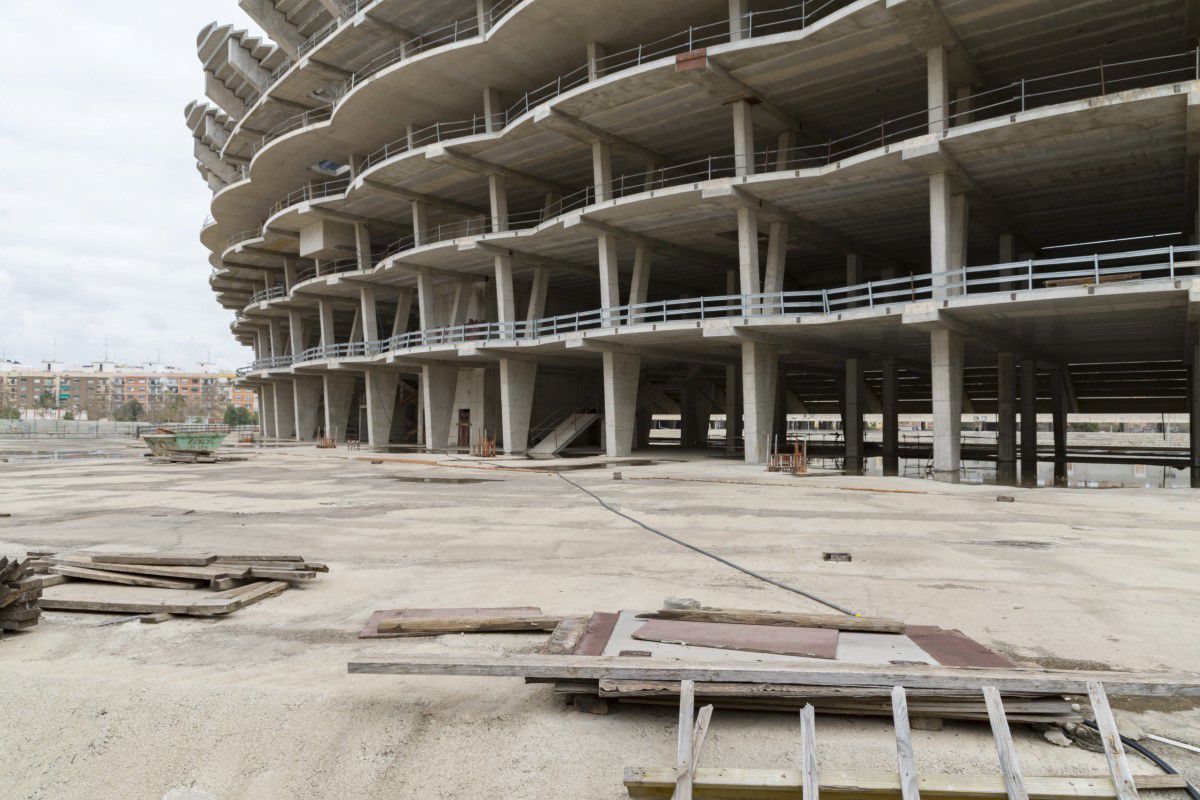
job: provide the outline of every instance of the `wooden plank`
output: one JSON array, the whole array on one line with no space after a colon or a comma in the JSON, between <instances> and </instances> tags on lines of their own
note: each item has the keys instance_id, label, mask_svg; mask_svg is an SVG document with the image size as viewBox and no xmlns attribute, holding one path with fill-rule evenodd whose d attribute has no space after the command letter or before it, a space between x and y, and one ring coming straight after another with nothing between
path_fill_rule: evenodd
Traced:
<instances>
[{"instance_id":1,"label":"wooden plank","mask_svg":"<svg viewBox=\"0 0 1200 800\"><path fill-rule=\"evenodd\" d=\"M42 610L63 611L86 611L135 614L169 613L188 614L189 604L176 604L157 602L110 601L83 599L43 597L41 601Z\"/></svg>"},{"instance_id":2,"label":"wooden plank","mask_svg":"<svg viewBox=\"0 0 1200 800\"><path fill-rule=\"evenodd\" d=\"M215 578L225 577L242 578L248 570L217 564L197 567L123 564L114 563L104 563L103 570L202 581L207 582ZM94 568L95 564L88 558L60 557L53 562L59 565L89 568Z\"/></svg>"},{"instance_id":3,"label":"wooden plank","mask_svg":"<svg viewBox=\"0 0 1200 800\"><path fill-rule=\"evenodd\" d=\"M902 800L920 800L920 791L908 715L906 694L903 686L894 686L892 692L893 719L896 739L898 774L900 778Z\"/></svg>"},{"instance_id":4,"label":"wooden plank","mask_svg":"<svg viewBox=\"0 0 1200 800\"><path fill-rule=\"evenodd\" d=\"M239 610L268 598L280 594L289 588L287 583L282 581L271 581L252 584L253 590L238 596L232 600L214 601L207 599L202 599L195 602L191 608L201 611L210 607L216 607L221 603L227 603L231 605L230 611Z\"/></svg>"},{"instance_id":5,"label":"wooden plank","mask_svg":"<svg viewBox=\"0 0 1200 800\"><path fill-rule=\"evenodd\" d=\"M987 707L991 729L995 743L1001 772L1009 800L1028 800L1028 796L999 691L993 686L983 686L983 693Z\"/></svg>"},{"instance_id":6,"label":"wooden plank","mask_svg":"<svg viewBox=\"0 0 1200 800\"><path fill-rule=\"evenodd\" d=\"M409 654L392 658L349 662L347 671L358 674L401 674L533 677L537 678L674 680L850 686L886 686L901 685L914 688L976 690L985 683L1000 690L1043 694L1076 693L1090 681L1103 679L1113 692L1138 696L1200 696L1200 675L1187 673L1050 670L1030 668L1000 669L967 669L917 665L867 665L820 662L770 662L720 663L665 661L655 659L570 655L502 654Z\"/></svg>"},{"instance_id":7,"label":"wooden plank","mask_svg":"<svg viewBox=\"0 0 1200 800\"><path fill-rule=\"evenodd\" d=\"M100 553L81 551L77 553L88 557L96 564L113 563L170 566L206 566L216 560L217 555L208 553L190 554L138 553Z\"/></svg>"},{"instance_id":8,"label":"wooden plank","mask_svg":"<svg viewBox=\"0 0 1200 800\"><path fill-rule=\"evenodd\" d=\"M710 704L702 707L697 715L696 721L693 732L692 756L693 768L698 766L699 758L705 742L714 707Z\"/></svg>"},{"instance_id":9,"label":"wooden plank","mask_svg":"<svg viewBox=\"0 0 1200 800\"><path fill-rule=\"evenodd\" d=\"M218 554L215 560L216 563L237 563L260 562L305 562L305 557L297 555L280 555L272 554L264 555Z\"/></svg>"},{"instance_id":10,"label":"wooden plank","mask_svg":"<svg viewBox=\"0 0 1200 800\"><path fill-rule=\"evenodd\" d=\"M803 800L800 769L737 769L696 767L692 794L696 798L762 797ZM822 794L835 795L842 800L902 797L900 777L894 772L826 771L822 775L818 788ZM1117 796L1109 776L1064 777L1025 776L1025 784L1031 800L1111 800ZM970 798L974 800L1002 800L1007 797L1002 777L998 774L982 775L924 775L919 777L919 790L928 798ZM672 767L627 767L623 778L630 797L638 798L669 798L676 784L677 770ZM1141 791L1180 789L1186 784L1182 776L1172 775L1135 776L1135 783Z\"/></svg>"},{"instance_id":11,"label":"wooden plank","mask_svg":"<svg viewBox=\"0 0 1200 800\"><path fill-rule=\"evenodd\" d=\"M702 622L820 628L840 630L899 634L905 631L904 623L889 619L840 615L778 612L773 611L709 608L696 609L662 609L658 611L638 614L639 618Z\"/></svg>"},{"instance_id":12,"label":"wooden plank","mask_svg":"<svg viewBox=\"0 0 1200 800\"><path fill-rule=\"evenodd\" d=\"M564 619L559 623L543 645L537 651L542 654L567 654L574 651L586 627L586 620L579 618L569 617Z\"/></svg>"},{"instance_id":13,"label":"wooden plank","mask_svg":"<svg viewBox=\"0 0 1200 800\"><path fill-rule=\"evenodd\" d=\"M1138 794L1124 750L1116 723L1111 710L1103 684L1098 680L1088 681L1087 690L1111 775L1119 800L1137 800Z\"/></svg>"},{"instance_id":14,"label":"wooden plank","mask_svg":"<svg viewBox=\"0 0 1200 800\"><path fill-rule=\"evenodd\" d=\"M296 581L309 581L315 579L316 573L312 571L269 569L255 567L250 567L246 575L247 578L273 580Z\"/></svg>"},{"instance_id":15,"label":"wooden plank","mask_svg":"<svg viewBox=\"0 0 1200 800\"><path fill-rule=\"evenodd\" d=\"M377 610L373 612L362 630L358 634L358 638L388 638L422 636L426 634L393 633L383 633L378 630L378 624L385 619L404 618L443 618L451 616L460 617L510 616L517 617L524 617L542 615L542 610L538 607L510 607L490 608L460 607L458 608L414 608Z\"/></svg>"},{"instance_id":16,"label":"wooden plank","mask_svg":"<svg viewBox=\"0 0 1200 800\"><path fill-rule=\"evenodd\" d=\"M690 680L682 680L680 688L676 767L676 785L674 795L675 800L692 800L693 764L693 749L694 682Z\"/></svg>"},{"instance_id":17,"label":"wooden plank","mask_svg":"<svg viewBox=\"0 0 1200 800\"><path fill-rule=\"evenodd\" d=\"M379 622L378 629L382 633L392 632L419 633L426 635L436 635L456 633L543 631L553 631L565 618L561 616L541 616L515 617L499 616L497 617L468 617L391 619Z\"/></svg>"},{"instance_id":18,"label":"wooden plank","mask_svg":"<svg viewBox=\"0 0 1200 800\"><path fill-rule=\"evenodd\" d=\"M753 683L696 682L697 696L716 697L790 698L803 699L831 698L857 702L877 702L890 705L892 687L867 686L789 685ZM614 695L675 697L678 693L678 683L670 681L632 680L605 680L599 681L600 690ZM963 703L985 710L984 703L977 688L965 691L941 689L916 689L906 692L906 698L915 703ZM1018 703L1039 704L1054 702L1059 708L1070 709L1071 703L1061 699L1060 695L1034 695L1026 693L1010 693L1010 704L1016 697Z\"/></svg>"},{"instance_id":19,"label":"wooden plank","mask_svg":"<svg viewBox=\"0 0 1200 800\"><path fill-rule=\"evenodd\" d=\"M835 659L840 630L830 629L668 620L650 620L631 633L634 640L662 642L749 652L768 653L827 659Z\"/></svg>"},{"instance_id":20,"label":"wooden plank","mask_svg":"<svg viewBox=\"0 0 1200 800\"><path fill-rule=\"evenodd\" d=\"M198 588L199 584L194 581L185 581L104 570L60 565L55 565L50 568L52 573L74 578L90 580L99 582L166 589L191 590Z\"/></svg>"},{"instance_id":21,"label":"wooden plank","mask_svg":"<svg viewBox=\"0 0 1200 800\"><path fill-rule=\"evenodd\" d=\"M815 737L815 710L810 703L800 711L801 727L801 743L800 762L802 793L803 800L819 800L819 789Z\"/></svg>"}]
</instances>

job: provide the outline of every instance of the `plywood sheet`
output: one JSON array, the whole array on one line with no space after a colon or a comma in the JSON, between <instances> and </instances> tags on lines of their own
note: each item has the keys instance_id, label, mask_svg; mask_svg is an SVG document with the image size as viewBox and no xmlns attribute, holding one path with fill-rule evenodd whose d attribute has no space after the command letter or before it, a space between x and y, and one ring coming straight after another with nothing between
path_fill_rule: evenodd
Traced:
<instances>
[{"instance_id":1,"label":"plywood sheet","mask_svg":"<svg viewBox=\"0 0 1200 800\"><path fill-rule=\"evenodd\" d=\"M677 621L671 620L651 620L633 633L633 639L710 647L722 649L830 659L836 658L839 631L833 629Z\"/></svg>"},{"instance_id":2,"label":"plywood sheet","mask_svg":"<svg viewBox=\"0 0 1200 800\"><path fill-rule=\"evenodd\" d=\"M573 652L577 655L603 655L611 637L618 619L618 613L602 612L595 612L589 619L585 630Z\"/></svg>"},{"instance_id":3,"label":"plywood sheet","mask_svg":"<svg viewBox=\"0 0 1200 800\"><path fill-rule=\"evenodd\" d=\"M358 635L358 638L407 638L415 636L428 636L428 634L399 632L381 633L378 629L379 621L386 619L420 618L424 619L441 618L488 617L511 616L516 617L538 615L542 613L539 607L521 607L481 608L472 607L468 608L418 608L378 610L374 612Z\"/></svg>"},{"instance_id":4,"label":"plywood sheet","mask_svg":"<svg viewBox=\"0 0 1200 800\"><path fill-rule=\"evenodd\" d=\"M921 648L928 653L942 666L959 667L993 667L1006 668L1017 666L1012 660L988 648L957 630L944 629L934 626L924 626L908 625L906 629L906 635Z\"/></svg>"}]
</instances>

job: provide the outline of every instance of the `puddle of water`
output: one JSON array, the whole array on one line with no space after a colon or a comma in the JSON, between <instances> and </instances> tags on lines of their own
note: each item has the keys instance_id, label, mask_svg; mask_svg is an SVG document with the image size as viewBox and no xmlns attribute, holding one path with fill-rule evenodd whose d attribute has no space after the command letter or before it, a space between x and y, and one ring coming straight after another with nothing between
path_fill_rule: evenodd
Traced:
<instances>
[{"instance_id":1,"label":"puddle of water","mask_svg":"<svg viewBox=\"0 0 1200 800\"><path fill-rule=\"evenodd\" d=\"M17 463L89 459L114 459L140 457L141 452L129 452L94 450L63 450L43 451L27 450L17 451L10 450L0 452L0 462L9 463Z\"/></svg>"},{"instance_id":2,"label":"puddle of water","mask_svg":"<svg viewBox=\"0 0 1200 800\"><path fill-rule=\"evenodd\" d=\"M1190 488L1190 471L1186 468L1177 468L1169 466L1126 463L1085 463L1067 462L1057 475L1055 463L1039 461L1036 478L1036 487L1051 487L1089 489L1128 488ZM1019 473L1011 478L1000 479L995 462L963 460L960 482L970 484L1033 486L1033 482L1022 482ZM932 479L930 459L899 459L897 475L904 477ZM884 476L883 458L867 458L862 474L872 476ZM842 459L815 458L810 461L814 468L842 470Z\"/></svg>"}]
</instances>

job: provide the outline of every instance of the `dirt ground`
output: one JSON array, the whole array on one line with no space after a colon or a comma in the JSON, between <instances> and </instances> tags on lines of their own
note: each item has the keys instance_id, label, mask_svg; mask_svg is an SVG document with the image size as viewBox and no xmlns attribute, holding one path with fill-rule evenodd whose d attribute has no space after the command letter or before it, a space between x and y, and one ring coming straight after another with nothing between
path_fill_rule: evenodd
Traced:
<instances>
[{"instance_id":1,"label":"dirt ground","mask_svg":"<svg viewBox=\"0 0 1200 800\"><path fill-rule=\"evenodd\" d=\"M412 455L373 465L369 454L297 448L243 452L247 460L207 465L159 465L137 458L0 465L1 554L19 555L31 546L295 552L331 566L318 582L223 618L98 626L112 616L46 612L35 630L0 640L0 795L6 798L224 800L239 798L621 798L624 766L668 766L674 761L675 713L668 709L622 707L606 717L577 713L544 686L511 679L348 675L348 660L420 652L533 651L541 634L447 636L434 639L359 640L355 636L373 609L409 606L539 606L548 613L657 607L665 596L692 596L709 605L815 611L819 606L660 539L609 512L557 475L468 468L462 460ZM578 470L562 474L644 521L747 566L869 614L956 628L1016 658L1061 667L1200 670L1200 491L1003 489L904 479L778 476L735 462L710 459ZM716 711L702 760L706 767L796 767L800 726L792 714ZM818 756L821 769L895 770L890 721L823 716L818 719ZM948 722L942 731L913 731L919 771L996 774L996 755L986 724ZM1102 755L1052 745L1020 725L1013 732L1026 774L1107 774ZM1200 744L1200 704L1191 701L1117 702L1125 718L1156 734ZM1149 744L1194 780L1200 778L1200 756L1170 746ZM822 561L824 551L852 552L850 563ZM472 483L409 482L403 478L482 479ZM1134 773L1157 773L1151 763L1133 756Z\"/></svg>"}]
</instances>

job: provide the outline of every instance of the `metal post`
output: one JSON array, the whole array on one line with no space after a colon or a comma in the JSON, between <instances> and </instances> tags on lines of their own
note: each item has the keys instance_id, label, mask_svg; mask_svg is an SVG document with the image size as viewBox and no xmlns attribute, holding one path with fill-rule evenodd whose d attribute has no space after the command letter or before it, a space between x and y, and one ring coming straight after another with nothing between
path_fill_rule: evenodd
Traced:
<instances>
[{"instance_id":1,"label":"metal post","mask_svg":"<svg viewBox=\"0 0 1200 800\"><path fill-rule=\"evenodd\" d=\"M1100 281L1099 266L1099 258L1097 253L1093 257L1094 280L1096 285L1099 285Z\"/></svg>"},{"instance_id":2,"label":"metal post","mask_svg":"<svg viewBox=\"0 0 1200 800\"><path fill-rule=\"evenodd\" d=\"M1175 276L1175 269L1174 246L1170 244L1169 249L1169 275L1172 280Z\"/></svg>"},{"instance_id":3,"label":"metal post","mask_svg":"<svg viewBox=\"0 0 1200 800\"><path fill-rule=\"evenodd\" d=\"M1028 286L1029 290L1033 288L1033 259L1029 259L1027 263Z\"/></svg>"},{"instance_id":4,"label":"metal post","mask_svg":"<svg viewBox=\"0 0 1200 800\"><path fill-rule=\"evenodd\" d=\"M1020 82L1021 96L1020 95L1021 105L1021 112L1025 111L1026 106L1025 85L1025 80L1023 77Z\"/></svg>"}]
</instances>

